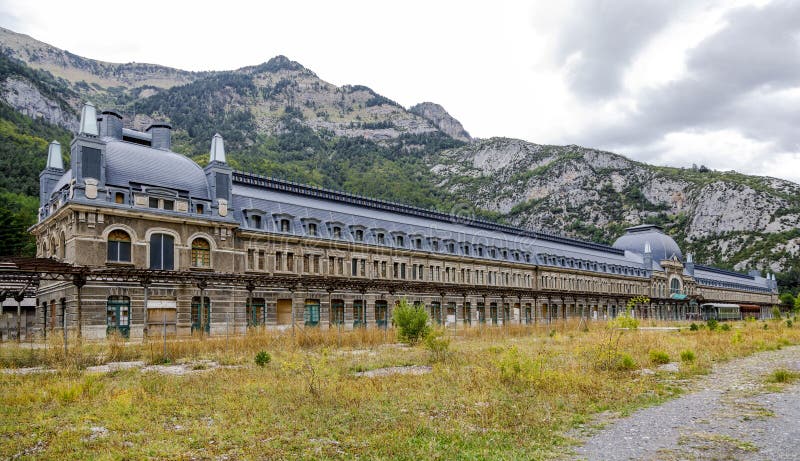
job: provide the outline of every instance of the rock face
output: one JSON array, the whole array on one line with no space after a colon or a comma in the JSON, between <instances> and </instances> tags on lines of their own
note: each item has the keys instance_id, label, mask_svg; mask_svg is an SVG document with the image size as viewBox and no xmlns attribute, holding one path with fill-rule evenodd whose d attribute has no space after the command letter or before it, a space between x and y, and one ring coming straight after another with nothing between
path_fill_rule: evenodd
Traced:
<instances>
[{"instance_id":1,"label":"rock face","mask_svg":"<svg viewBox=\"0 0 800 461\"><path fill-rule=\"evenodd\" d=\"M21 113L35 119L41 118L50 123L64 128L71 131L78 131L78 120L75 114L67 108L62 107L60 103L44 96L36 85L27 80L11 77L0 83L0 99Z\"/></svg>"},{"instance_id":2,"label":"rock face","mask_svg":"<svg viewBox=\"0 0 800 461\"><path fill-rule=\"evenodd\" d=\"M732 265L741 270L752 268L777 270L787 267L799 257L800 227L800 185L773 178L747 176L732 172L701 171L653 166L635 162L616 154L574 146L544 146L513 139L493 138L439 153L430 159L431 169L443 187L474 202L477 206L503 214L514 224L562 232L578 237L611 242L625 227L646 223L660 224L666 228L686 250L694 252L700 262Z\"/></svg>"},{"instance_id":3,"label":"rock face","mask_svg":"<svg viewBox=\"0 0 800 461\"><path fill-rule=\"evenodd\" d=\"M460 122L454 118L440 105L430 102L423 102L410 108L409 112L420 116L431 122L440 130L454 139L466 142L470 142L472 139L469 134L464 128Z\"/></svg>"}]
</instances>

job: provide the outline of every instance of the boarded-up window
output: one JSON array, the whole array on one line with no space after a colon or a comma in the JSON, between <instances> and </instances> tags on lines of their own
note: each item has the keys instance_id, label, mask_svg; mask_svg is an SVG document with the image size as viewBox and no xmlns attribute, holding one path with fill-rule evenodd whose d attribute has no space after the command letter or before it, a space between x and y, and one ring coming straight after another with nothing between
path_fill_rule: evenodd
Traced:
<instances>
[{"instance_id":1,"label":"boarded-up window","mask_svg":"<svg viewBox=\"0 0 800 461\"><path fill-rule=\"evenodd\" d=\"M82 147L81 153L82 171L84 178L91 178L100 179L101 163L101 152L99 149L87 147Z\"/></svg>"},{"instance_id":2,"label":"boarded-up window","mask_svg":"<svg viewBox=\"0 0 800 461\"><path fill-rule=\"evenodd\" d=\"M229 192L229 175L222 173L216 173L215 177L216 183L216 198L227 199Z\"/></svg>"},{"instance_id":3,"label":"boarded-up window","mask_svg":"<svg viewBox=\"0 0 800 461\"><path fill-rule=\"evenodd\" d=\"M166 234L153 234L150 239L150 269L159 270L174 270L174 237Z\"/></svg>"}]
</instances>

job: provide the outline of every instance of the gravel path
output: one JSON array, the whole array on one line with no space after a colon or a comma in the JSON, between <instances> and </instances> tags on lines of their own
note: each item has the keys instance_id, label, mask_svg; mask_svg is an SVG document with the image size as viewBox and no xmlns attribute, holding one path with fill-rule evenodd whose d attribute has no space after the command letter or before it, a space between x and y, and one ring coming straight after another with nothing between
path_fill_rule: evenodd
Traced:
<instances>
[{"instance_id":1,"label":"gravel path","mask_svg":"<svg viewBox=\"0 0 800 461\"><path fill-rule=\"evenodd\" d=\"M576 459L599 460L800 460L797 442L800 438L800 383L785 386L778 392L767 390L765 376L780 367L800 372L800 345L776 351L764 352L715 367L712 373L692 384L693 391L683 396L659 406L638 411L628 417L613 421L606 427L586 438L584 445L576 449Z\"/></svg>"}]
</instances>

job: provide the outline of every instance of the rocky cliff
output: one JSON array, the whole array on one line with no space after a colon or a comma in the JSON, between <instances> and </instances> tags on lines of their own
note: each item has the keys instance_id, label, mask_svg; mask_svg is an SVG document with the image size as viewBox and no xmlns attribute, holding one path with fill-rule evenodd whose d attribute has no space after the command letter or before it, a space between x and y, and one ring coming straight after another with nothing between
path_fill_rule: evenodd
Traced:
<instances>
[{"instance_id":1,"label":"rocky cliff","mask_svg":"<svg viewBox=\"0 0 800 461\"><path fill-rule=\"evenodd\" d=\"M702 261L732 266L740 270L751 268L781 270L797 261L800 239L800 185L774 178L750 176L736 173L660 167L639 163L616 154L575 146L544 146L513 139L493 138L441 152L429 159L431 169L440 185L452 193L465 196L482 208L499 213L513 224L562 232L579 237L609 242L621 233L624 227L645 223L661 224Z\"/></svg>"},{"instance_id":2,"label":"rocky cliff","mask_svg":"<svg viewBox=\"0 0 800 461\"><path fill-rule=\"evenodd\" d=\"M431 122L440 130L449 136L455 139L466 142L470 142L471 138L469 134L464 128L460 122L454 118L440 105L430 102L424 102L410 107L409 112L420 116Z\"/></svg>"}]
</instances>

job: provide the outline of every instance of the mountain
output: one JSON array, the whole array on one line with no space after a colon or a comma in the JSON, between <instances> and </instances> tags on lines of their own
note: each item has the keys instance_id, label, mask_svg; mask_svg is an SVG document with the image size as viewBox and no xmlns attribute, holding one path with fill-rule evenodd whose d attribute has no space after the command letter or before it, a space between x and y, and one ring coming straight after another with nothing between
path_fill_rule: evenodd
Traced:
<instances>
[{"instance_id":1,"label":"mountain","mask_svg":"<svg viewBox=\"0 0 800 461\"><path fill-rule=\"evenodd\" d=\"M239 169L455 213L548 230L606 243L612 242L628 225L659 223L700 261L740 270L753 269L783 271L788 283L800 284L800 185L776 179L707 170L658 167L636 162L616 154L575 146L545 146L508 138L475 139L441 106L427 101L408 109L367 87L358 85L337 86L320 79L314 72L282 55L261 64L230 71L190 72L152 64L114 64L81 57L8 30L0 29L0 145L10 156L0 158L0 168L6 176L0 187L20 200L34 193L48 139L68 140L76 125L80 106L84 100L122 112L129 127L142 129L155 120L173 123L173 148L202 163L207 161L208 142L216 131L224 135L231 165Z\"/></svg>"},{"instance_id":2,"label":"mountain","mask_svg":"<svg viewBox=\"0 0 800 461\"><path fill-rule=\"evenodd\" d=\"M617 154L575 146L545 146L514 139L492 138L440 152L428 161L439 186L453 194L471 197L479 208L502 215L506 221L516 225L556 231L591 240L611 242L630 225L648 223L661 225L681 243L684 250L693 252L698 260L744 271L753 268L781 271L798 265L800 241L800 185L780 179L706 170L659 167L633 161Z\"/></svg>"},{"instance_id":3,"label":"mountain","mask_svg":"<svg viewBox=\"0 0 800 461\"><path fill-rule=\"evenodd\" d=\"M472 139L469 134L464 128L460 122L454 118L440 105L430 102L424 102L410 107L409 112L420 116L431 122L440 130L449 136L455 139L469 143Z\"/></svg>"}]
</instances>

